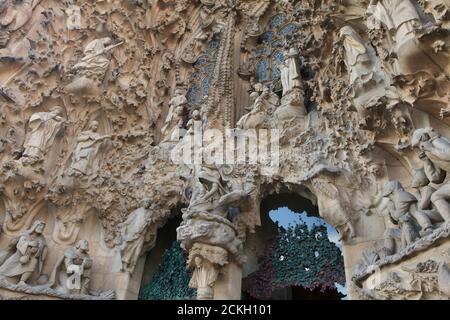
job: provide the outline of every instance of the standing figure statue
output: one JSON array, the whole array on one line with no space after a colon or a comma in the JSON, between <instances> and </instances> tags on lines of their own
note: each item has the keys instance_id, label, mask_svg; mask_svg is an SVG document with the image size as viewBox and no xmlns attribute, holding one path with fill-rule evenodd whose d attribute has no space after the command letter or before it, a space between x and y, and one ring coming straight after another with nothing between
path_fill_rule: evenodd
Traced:
<instances>
[{"instance_id":1,"label":"standing figure statue","mask_svg":"<svg viewBox=\"0 0 450 320\"><path fill-rule=\"evenodd\" d=\"M281 81L283 89L283 95L281 101L281 105L275 112L275 117L281 120L288 120L297 117L306 115L307 113L304 102L304 90L302 78L298 58L299 60L299 54L298 50L294 48L291 48L285 52L285 61L279 66L281 74Z\"/></svg>"},{"instance_id":2,"label":"standing figure statue","mask_svg":"<svg viewBox=\"0 0 450 320\"><path fill-rule=\"evenodd\" d=\"M339 59L342 59L348 72L351 88L351 95L359 116L361 125L365 126L370 124L369 120L373 118L373 114L370 109L377 107L386 95L386 88L388 87L385 76L381 69L380 61L376 55L375 50L370 45L366 44L359 34L351 26L344 26L339 32L339 50L342 50L342 58L339 54Z\"/></svg>"},{"instance_id":3,"label":"standing figure statue","mask_svg":"<svg viewBox=\"0 0 450 320\"><path fill-rule=\"evenodd\" d=\"M298 57L299 53L298 50L294 48L290 48L289 50L285 52L285 61L280 65L282 88L283 86L283 96L297 89L303 89L302 76L301 77L300 67L298 61Z\"/></svg>"},{"instance_id":4,"label":"standing figure statue","mask_svg":"<svg viewBox=\"0 0 450 320\"><path fill-rule=\"evenodd\" d=\"M187 99L183 93L183 90L179 89L175 89L175 96L170 100L169 105L169 111L165 120L165 122L161 130L161 142L167 142L178 141L180 136L182 135L182 129L183 129L186 107L188 102Z\"/></svg>"},{"instance_id":5,"label":"standing figure statue","mask_svg":"<svg viewBox=\"0 0 450 320\"><path fill-rule=\"evenodd\" d=\"M26 285L31 280L31 276L34 275L38 276L42 273L43 262L45 259L47 251L46 246L46 241L43 235L45 224L43 221L38 220L34 222L31 228L27 230L21 235L11 241L10 246L11 254L0 267L0 276L12 279L18 279L20 285Z\"/></svg>"},{"instance_id":6,"label":"standing figure statue","mask_svg":"<svg viewBox=\"0 0 450 320\"><path fill-rule=\"evenodd\" d=\"M129 214L126 220L119 225L121 238L120 253L122 266L121 271L132 274L140 256L155 245L157 235L157 231L160 226L159 222L154 220L154 213L152 209L152 204L150 199L144 199L141 207Z\"/></svg>"},{"instance_id":7,"label":"standing figure statue","mask_svg":"<svg viewBox=\"0 0 450 320\"><path fill-rule=\"evenodd\" d=\"M50 112L39 112L32 115L28 123L29 132L27 133L24 144L24 150L22 158L22 164L34 164L43 160L45 156L52 146L57 135L61 130L65 121L62 107L56 106L51 109Z\"/></svg>"},{"instance_id":8,"label":"standing figure statue","mask_svg":"<svg viewBox=\"0 0 450 320\"><path fill-rule=\"evenodd\" d=\"M47 285L65 294L89 294L90 276L93 261L89 254L89 244L87 240L80 240L75 247L67 249L64 254L56 263L53 270Z\"/></svg>"},{"instance_id":9,"label":"standing figure statue","mask_svg":"<svg viewBox=\"0 0 450 320\"><path fill-rule=\"evenodd\" d=\"M72 158L72 163L70 169L69 176L87 176L91 174L94 170L94 163L100 147L103 141L111 137L110 135L101 135L97 133L98 127L98 121L92 121L89 126L88 130L81 132L77 138L77 144L74 152Z\"/></svg>"}]
</instances>

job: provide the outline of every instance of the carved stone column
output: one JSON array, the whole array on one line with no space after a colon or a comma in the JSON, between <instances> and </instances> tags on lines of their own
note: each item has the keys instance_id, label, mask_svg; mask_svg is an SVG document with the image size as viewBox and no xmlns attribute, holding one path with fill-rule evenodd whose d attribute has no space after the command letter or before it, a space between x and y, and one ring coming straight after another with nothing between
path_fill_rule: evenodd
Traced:
<instances>
[{"instance_id":1,"label":"carved stone column","mask_svg":"<svg viewBox=\"0 0 450 320\"><path fill-rule=\"evenodd\" d=\"M220 275L216 281L214 289L214 300L241 300L242 277L243 273L240 265L234 262L230 262L222 268Z\"/></svg>"},{"instance_id":2,"label":"carved stone column","mask_svg":"<svg viewBox=\"0 0 450 320\"><path fill-rule=\"evenodd\" d=\"M214 293L215 289L214 287L219 275L220 270L227 262L228 258L228 254L226 250L222 248L205 244L195 243L189 253L188 265L194 269L193 275L189 284L189 287L197 289L197 300L212 300L215 295Z\"/></svg>"}]
</instances>

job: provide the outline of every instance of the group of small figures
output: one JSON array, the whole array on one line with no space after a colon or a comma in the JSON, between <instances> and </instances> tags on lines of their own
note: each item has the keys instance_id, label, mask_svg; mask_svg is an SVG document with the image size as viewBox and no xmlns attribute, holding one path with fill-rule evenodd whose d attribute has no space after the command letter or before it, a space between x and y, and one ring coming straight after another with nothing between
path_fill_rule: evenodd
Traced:
<instances>
[{"instance_id":1,"label":"group of small figures","mask_svg":"<svg viewBox=\"0 0 450 320\"><path fill-rule=\"evenodd\" d=\"M32 283L37 285L33 288L45 290L53 289L58 293L66 295L75 294L89 295L90 275L93 263L93 261L89 254L89 244L87 240L81 240L73 247L66 250L63 255L56 262L50 275L43 274L43 267L47 254L47 247L46 240L43 234L46 225L44 221L36 220L32 227L10 241L6 249L0 252L0 279L18 287L30 287Z\"/></svg>"},{"instance_id":2,"label":"group of small figures","mask_svg":"<svg viewBox=\"0 0 450 320\"><path fill-rule=\"evenodd\" d=\"M429 127L415 130L412 137L412 146L420 151L418 158L423 162L423 166L416 170L411 185L412 193L405 190L399 181L389 181L385 183L382 195L387 200L377 207L382 212L388 212L388 218L394 224L387 225L383 238L383 247L379 249L367 250L363 255L363 261L358 265L357 269L374 264L379 260L397 253L415 244L418 240L435 232L438 227L450 227L450 182L446 178L450 170L450 141Z\"/></svg>"}]
</instances>

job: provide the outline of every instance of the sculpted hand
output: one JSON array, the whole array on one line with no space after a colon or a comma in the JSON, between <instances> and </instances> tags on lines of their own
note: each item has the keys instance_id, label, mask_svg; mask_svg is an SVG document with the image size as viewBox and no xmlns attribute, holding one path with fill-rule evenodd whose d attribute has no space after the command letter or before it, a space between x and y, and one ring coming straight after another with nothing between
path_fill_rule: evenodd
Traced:
<instances>
[{"instance_id":1,"label":"sculpted hand","mask_svg":"<svg viewBox=\"0 0 450 320\"><path fill-rule=\"evenodd\" d=\"M427 158L426 153L423 151L422 150L418 156L420 160L426 160Z\"/></svg>"}]
</instances>

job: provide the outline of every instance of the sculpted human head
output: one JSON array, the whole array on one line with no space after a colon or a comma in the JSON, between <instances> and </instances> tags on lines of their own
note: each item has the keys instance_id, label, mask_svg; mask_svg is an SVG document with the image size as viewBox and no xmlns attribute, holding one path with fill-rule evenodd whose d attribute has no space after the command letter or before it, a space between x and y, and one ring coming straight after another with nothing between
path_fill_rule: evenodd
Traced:
<instances>
[{"instance_id":1,"label":"sculpted human head","mask_svg":"<svg viewBox=\"0 0 450 320\"><path fill-rule=\"evenodd\" d=\"M102 42L104 46L107 46L111 44L112 43L112 39L108 37L106 37L102 39Z\"/></svg>"},{"instance_id":2,"label":"sculpted human head","mask_svg":"<svg viewBox=\"0 0 450 320\"><path fill-rule=\"evenodd\" d=\"M195 266L198 268L202 267L203 259L201 256L196 256L194 259Z\"/></svg>"},{"instance_id":3,"label":"sculpted human head","mask_svg":"<svg viewBox=\"0 0 450 320\"><path fill-rule=\"evenodd\" d=\"M254 86L255 91L258 92L262 92L264 88L263 84L259 83L256 83Z\"/></svg>"},{"instance_id":4,"label":"sculpted human head","mask_svg":"<svg viewBox=\"0 0 450 320\"><path fill-rule=\"evenodd\" d=\"M200 118L200 111L196 109L195 109L192 114L192 118L195 120L199 120Z\"/></svg>"},{"instance_id":5,"label":"sculpted human head","mask_svg":"<svg viewBox=\"0 0 450 320\"><path fill-rule=\"evenodd\" d=\"M175 91L175 96L179 96L183 95L183 90L179 88L178 87Z\"/></svg>"},{"instance_id":6,"label":"sculpted human head","mask_svg":"<svg viewBox=\"0 0 450 320\"><path fill-rule=\"evenodd\" d=\"M29 230L30 235L31 233L42 234L44 231L46 223L40 220L36 220L33 224L31 228Z\"/></svg>"},{"instance_id":7,"label":"sculpted human head","mask_svg":"<svg viewBox=\"0 0 450 320\"><path fill-rule=\"evenodd\" d=\"M58 116L62 117L64 114L64 109L60 106L55 106L50 109L50 112Z\"/></svg>"},{"instance_id":8,"label":"sculpted human head","mask_svg":"<svg viewBox=\"0 0 450 320\"><path fill-rule=\"evenodd\" d=\"M96 132L98 129L99 124L98 121L94 121L96 120L92 121L89 125L89 129L94 132Z\"/></svg>"},{"instance_id":9,"label":"sculpted human head","mask_svg":"<svg viewBox=\"0 0 450 320\"><path fill-rule=\"evenodd\" d=\"M150 198L144 198L143 200L142 198L141 205L142 207L146 209L149 209L151 207L152 203L152 202Z\"/></svg>"},{"instance_id":10,"label":"sculpted human head","mask_svg":"<svg viewBox=\"0 0 450 320\"><path fill-rule=\"evenodd\" d=\"M89 242L86 240L81 240L77 243L76 248L77 249L78 249L82 251L83 252L88 252L89 250Z\"/></svg>"},{"instance_id":11,"label":"sculpted human head","mask_svg":"<svg viewBox=\"0 0 450 320\"><path fill-rule=\"evenodd\" d=\"M393 195L396 191L400 191L404 189L403 188L400 183L399 181L389 181L385 183L383 190L383 197L389 197Z\"/></svg>"}]
</instances>

